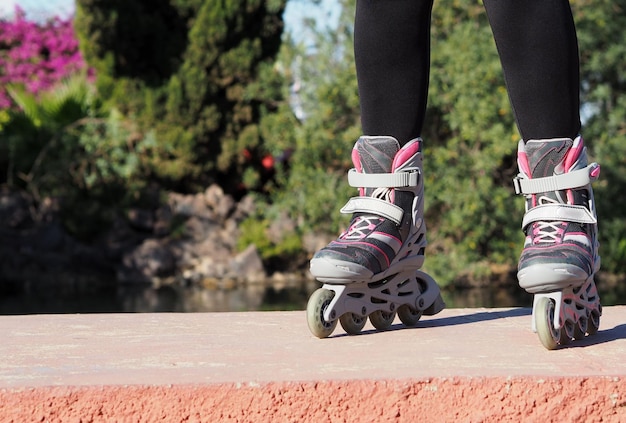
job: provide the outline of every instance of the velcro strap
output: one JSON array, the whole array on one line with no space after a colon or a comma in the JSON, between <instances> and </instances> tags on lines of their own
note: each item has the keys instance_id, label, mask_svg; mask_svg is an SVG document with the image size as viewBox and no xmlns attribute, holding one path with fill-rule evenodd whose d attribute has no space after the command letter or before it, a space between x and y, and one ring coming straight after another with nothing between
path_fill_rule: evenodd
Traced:
<instances>
[{"instance_id":1,"label":"velcro strap","mask_svg":"<svg viewBox=\"0 0 626 423\"><path fill-rule=\"evenodd\" d=\"M358 172L355 168L349 170L348 175L348 179L349 185L353 187L372 188L376 188L383 187L390 188L413 187L418 185L418 179L419 175L418 171L412 172L384 173L375 173L371 174Z\"/></svg>"},{"instance_id":2,"label":"velcro strap","mask_svg":"<svg viewBox=\"0 0 626 423\"><path fill-rule=\"evenodd\" d=\"M380 199L369 197L352 197L340 211L347 214L355 213L359 212L377 215L391 220L396 224L401 224L404 213L404 210L400 207L386 201Z\"/></svg>"},{"instance_id":3,"label":"velcro strap","mask_svg":"<svg viewBox=\"0 0 626 423\"><path fill-rule=\"evenodd\" d=\"M597 223L597 219L586 207L577 205L557 204L546 204L534 207L525 213L522 223L522 229L524 229L530 224L534 222L553 221L562 221L573 222L583 224L593 224Z\"/></svg>"},{"instance_id":4,"label":"velcro strap","mask_svg":"<svg viewBox=\"0 0 626 423\"><path fill-rule=\"evenodd\" d=\"M595 162L584 168L563 174L531 179L520 176L516 177L513 181L516 194L533 194L578 188L588 185L597 179L599 165Z\"/></svg>"}]
</instances>

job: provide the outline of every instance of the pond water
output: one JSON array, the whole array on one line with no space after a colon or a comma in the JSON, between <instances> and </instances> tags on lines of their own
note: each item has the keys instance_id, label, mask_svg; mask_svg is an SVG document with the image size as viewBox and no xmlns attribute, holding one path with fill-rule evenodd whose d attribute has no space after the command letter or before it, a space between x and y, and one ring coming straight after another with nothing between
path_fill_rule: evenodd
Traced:
<instances>
[{"instance_id":1,"label":"pond water","mask_svg":"<svg viewBox=\"0 0 626 423\"><path fill-rule=\"evenodd\" d=\"M307 280L286 284L277 284L269 286L265 284L253 284L234 287L210 288L167 286L156 288L150 286L97 284L84 285L66 284L50 286L29 285L0 292L0 315L62 313L198 312L255 311L282 310L305 310L309 295L321 285L317 281ZM513 282L505 287L456 290L444 290L442 294L446 303L449 308L502 307L532 307L532 296L519 288L516 283ZM620 284L619 291L613 287L607 291L599 290L604 305L626 304L626 284Z\"/></svg>"}]
</instances>

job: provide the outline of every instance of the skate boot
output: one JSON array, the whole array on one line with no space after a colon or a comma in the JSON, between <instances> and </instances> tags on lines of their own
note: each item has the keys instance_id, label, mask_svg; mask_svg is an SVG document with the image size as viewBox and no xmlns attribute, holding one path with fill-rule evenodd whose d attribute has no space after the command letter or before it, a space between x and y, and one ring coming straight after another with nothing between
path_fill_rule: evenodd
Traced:
<instances>
[{"instance_id":1,"label":"skate boot","mask_svg":"<svg viewBox=\"0 0 626 423\"><path fill-rule=\"evenodd\" d=\"M597 235L597 220L591 183L598 178L601 169L597 163L588 164L583 139L579 136L575 140L565 139L530 140L525 144L521 140L518 147L518 162L520 173L514 181L516 193L526 196L526 210L522 225L526 237L518 268L518 278L520 286L534 295L532 328L538 335L543 345L550 350L568 343L573 339L579 339L598 331L601 307L594 277L600 266Z\"/></svg>"},{"instance_id":2,"label":"skate boot","mask_svg":"<svg viewBox=\"0 0 626 423\"><path fill-rule=\"evenodd\" d=\"M317 252L310 262L310 272L324 285L312 294L307 304L307 322L312 333L320 339L329 336L337 325L337 319L348 334L360 333L368 317L375 328L382 330L390 326L397 315L406 326L414 326L423 314L430 315L436 314L444 308L439 288L432 278L419 270L423 264L426 241L426 229L423 219L423 191L421 139L412 140L403 147L392 137L364 137L357 141L352 151L353 168L348 173L349 185L359 188L359 196L351 198L341 211L353 215L349 228L326 247Z\"/></svg>"}]
</instances>

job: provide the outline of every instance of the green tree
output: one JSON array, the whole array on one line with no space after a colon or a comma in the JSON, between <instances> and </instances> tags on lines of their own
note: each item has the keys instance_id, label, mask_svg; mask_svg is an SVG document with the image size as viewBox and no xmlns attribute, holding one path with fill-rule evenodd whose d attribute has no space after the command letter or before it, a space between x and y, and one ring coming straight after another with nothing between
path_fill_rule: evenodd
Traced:
<instances>
[{"instance_id":1,"label":"green tree","mask_svg":"<svg viewBox=\"0 0 626 423\"><path fill-rule=\"evenodd\" d=\"M518 253L522 237L519 229L522 213L521 200L513 198L511 184L515 168L513 158L518 137L505 88L499 60L483 7L479 4L468 5L450 1L436 3L433 14L432 37L432 72L425 134L426 158L427 221L431 230L429 237L431 241L429 265L443 282L465 277L474 278L486 276L496 271L494 265L513 263Z\"/></svg>"},{"instance_id":2,"label":"green tree","mask_svg":"<svg viewBox=\"0 0 626 423\"><path fill-rule=\"evenodd\" d=\"M77 5L76 27L87 62L96 68L98 91L105 101L117 107L123 115L137 120L141 131L155 130L157 144L151 165L154 176L180 189L193 189L214 182L221 183L227 191L234 192L242 183L247 169L261 170L260 160L265 153L259 123L262 115L274 108L276 79L264 87L258 83L258 74L272 62L279 49L283 27L282 16L286 0L198 0L194 1L144 0L138 1L78 0ZM260 178L248 177L249 181L260 181Z\"/></svg>"},{"instance_id":3,"label":"green tree","mask_svg":"<svg viewBox=\"0 0 626 423\"><path fill-rule=\"evenodd\" d=\"M293 252L295 240L310 232L336 234L348 222L337 211L354 190L347 185L345 172L350 164L350 150L359 133L359 112L352 44L352 18L354 3L346 0L341 0L342 11L338 28L320 27L319 23L311 19L303 23L297 42L290 36L285 37L275 67L286 82L276 112L266 115L261 122L261 129L267 141L266 146L276 159L276 186L257 201L265 204L247 227L257 229L243 231L239 244L242 248L251 243L255 244L267 261L281 263L276 257L283 258L282 266L291 267L293 263L302 264ZM268 237L268 228L275 222L286 217L297 223L295 233L288 236L284 245L276 246Z\"/></svg>"},{"instance_id":4,"label":"green tree","mask_svg":"<svg viewBox=\"0 0 626 423\"><path fill-rule=\"evenodd\" d=\"M287 210L297 220L302 222L300 230L307 231L311 230L337 232L346 221L337 214L341 200L345 202L353 190L346 185L345 171L351 165L350 152L354 142L360 133L358 100L352 43L354 2L341 0L342 12L336 29L319 27L315 21L306 21L304 31L311 35L297 45L287 39L281 57L289 71L287 78L291 81L292 99L296 99L302 108L299 112L300 120L295 124L293 151L288 178L282 181L284 187L275 196L274 200L281 210ZM292 102L291 107L298 106Z\"/></svg>"}]
</instances>

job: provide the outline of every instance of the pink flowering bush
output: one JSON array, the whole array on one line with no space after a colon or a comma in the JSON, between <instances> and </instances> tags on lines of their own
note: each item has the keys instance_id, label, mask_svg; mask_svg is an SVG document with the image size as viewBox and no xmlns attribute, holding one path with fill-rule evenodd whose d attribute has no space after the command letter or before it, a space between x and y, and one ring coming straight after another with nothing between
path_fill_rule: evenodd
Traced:
<instances>
[{"instance_id":1,"label":"pink flowering bush","mask_svg":"<svg viewBox=\"0 0 626 423\"><path fill-rule=\"evenodd\" d=\"M78 41L75 36L71 18L63 19L56 17L42 24L27 20L23 10L16 6L15 17L11 20L0 20L0 110L12 107L12 102L6 91L7 84L23 84L26 90L34 95L49 88L64 78L77 72L84 70L86 66L78 47Z\"/></svg>"}]
</instances>

